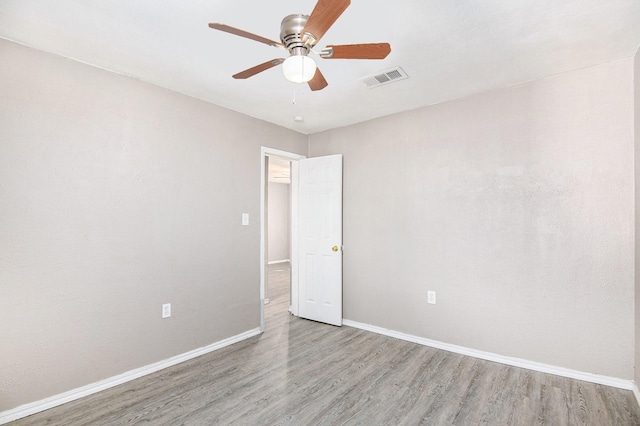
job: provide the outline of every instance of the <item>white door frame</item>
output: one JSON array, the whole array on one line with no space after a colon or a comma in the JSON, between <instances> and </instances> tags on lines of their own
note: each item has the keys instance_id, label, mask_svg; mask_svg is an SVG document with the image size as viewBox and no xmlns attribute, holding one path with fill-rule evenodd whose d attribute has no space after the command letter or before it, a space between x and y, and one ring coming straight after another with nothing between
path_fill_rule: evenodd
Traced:
<instances>
[{"instance_id":1,"label":"white door frame","mask_svg":"<svg viewBox=\"0 0 640 426\"><path fill-rule=\"evenodd\" d=\"M266 290L266 261L265 257L266 251L266 215L267 209L265 196L267 184L265 164L267 156L275 156L287 159L291 161L291 217L290 221L291 231L290 235L291 241L290 249L291 251L291 314L298 316L298 277L297 273L298 263L297 231L298 175L297 161L307 157L303 155L262 146L261 153L260 222L260 328L263 333L265 330L265 319L264 306Z\"/></svg>"}]
</instances>

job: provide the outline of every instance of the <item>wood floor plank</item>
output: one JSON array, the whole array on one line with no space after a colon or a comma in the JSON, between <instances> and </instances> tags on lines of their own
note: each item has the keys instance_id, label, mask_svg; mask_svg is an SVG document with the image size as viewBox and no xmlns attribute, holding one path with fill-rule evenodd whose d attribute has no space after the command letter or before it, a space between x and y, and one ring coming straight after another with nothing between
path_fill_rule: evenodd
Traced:
<instances>
[{"instance_id":1,"label":"wood floor plank","mask_svg":"<svg viewBox=\"0 0 640 426\"><path fill-rule=\"evenodd\" d=\"M119 425L133 424L174 425L435 425L598 425L640 425L640 410L632 392L499 364L431 348L348 327L336 327L296 318L289 314L289 264L270 265L269 278L269 302L265 307L266 332L260 335L119 386L14 422L13 426L36 425Z\"/></svg>"}]
</instances>

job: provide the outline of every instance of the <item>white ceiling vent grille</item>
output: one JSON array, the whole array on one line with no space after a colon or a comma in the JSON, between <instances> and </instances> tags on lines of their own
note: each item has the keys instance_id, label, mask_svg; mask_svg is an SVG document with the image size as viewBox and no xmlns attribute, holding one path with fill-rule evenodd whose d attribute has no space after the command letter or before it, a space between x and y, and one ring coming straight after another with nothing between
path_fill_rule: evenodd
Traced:
<instances>
[{"instance_id":1,"label":"white ceiling vent grille","mask_svg":"<svg viewBox=\"0 0 640 426\"><path fill-rule=\"evenodd\" d=\"M368 88L372 88L409 78L408 76L402 68L398 66L392 69L387 70L381 73L365 77L360 79Z\"/></svg>"}]
</instances>

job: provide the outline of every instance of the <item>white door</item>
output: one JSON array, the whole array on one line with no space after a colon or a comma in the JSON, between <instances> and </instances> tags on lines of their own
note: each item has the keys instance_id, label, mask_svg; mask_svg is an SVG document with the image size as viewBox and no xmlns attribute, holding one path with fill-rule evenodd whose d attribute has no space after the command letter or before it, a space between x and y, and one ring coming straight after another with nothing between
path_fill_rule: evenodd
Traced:
<instances>
[{"instance_id":1,"label":"white door","mask_svg":"<svg viewBox=\"0 0 640 426\"><path fill-rule=\"evenodd\" d=\"M299 160L299 247L299 276L299 316L305 318L338 326L342 326L342 155L333 155Z\"/></svg>"}]
</instances>

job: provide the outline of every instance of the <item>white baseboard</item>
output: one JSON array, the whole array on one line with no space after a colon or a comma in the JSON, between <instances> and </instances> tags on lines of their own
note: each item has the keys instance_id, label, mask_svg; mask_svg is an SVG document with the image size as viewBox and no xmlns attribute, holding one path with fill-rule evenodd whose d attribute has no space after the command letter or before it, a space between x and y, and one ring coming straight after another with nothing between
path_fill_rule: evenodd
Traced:
<instances>
[{"instance_id":1,"label":"white baseboard","mask_svg":"<svg viewBox=\"0 0 640 426\"><path fill-rule=\"evenodd\" d=\"M261 333L260 327L245 332L217 342L210 345L181 354L162 361L129 371L119 375L56 395L42 400L20 406L11 410L0 412L0 425L49 409L116 386L155 372L214 351L257 335Z\"/></svg>"},{"instance_id":2,"label":"white baseboard","mask_svg":"<svg viewBox=\"0 0 640 426\"><path fill-rule=\"evenodd\" d=\"M476 358L550 374L610 386L627 390L634 390L640 404L640 394L633 381L583 372L517 358L509 357L493 353L486 352L411 335L346 319L342 321L344 325L423 345Z\"/></svg>"},{"instance_id":3,"label":"white baseboard","mask_svg":"<svg viewBox=\"0 0 640 426\"><path fill-rule=\"evenodd\" d=\"M282 259L284 260L269 261L268 264L269 265L284 263L290 262L290 259Z\"/></svg>"},{"instance_id":4,"label":"white baseboard","mask_svg":"<svg viewBox=\"0 0 640 426\"><path fill-rule=\"evenodd\" d=\"M640 404L640 389L638 388L638 384L634 382L633 387L633 391L636 399L638 403L639 406Z\"/></svg>"}]
</instances>

